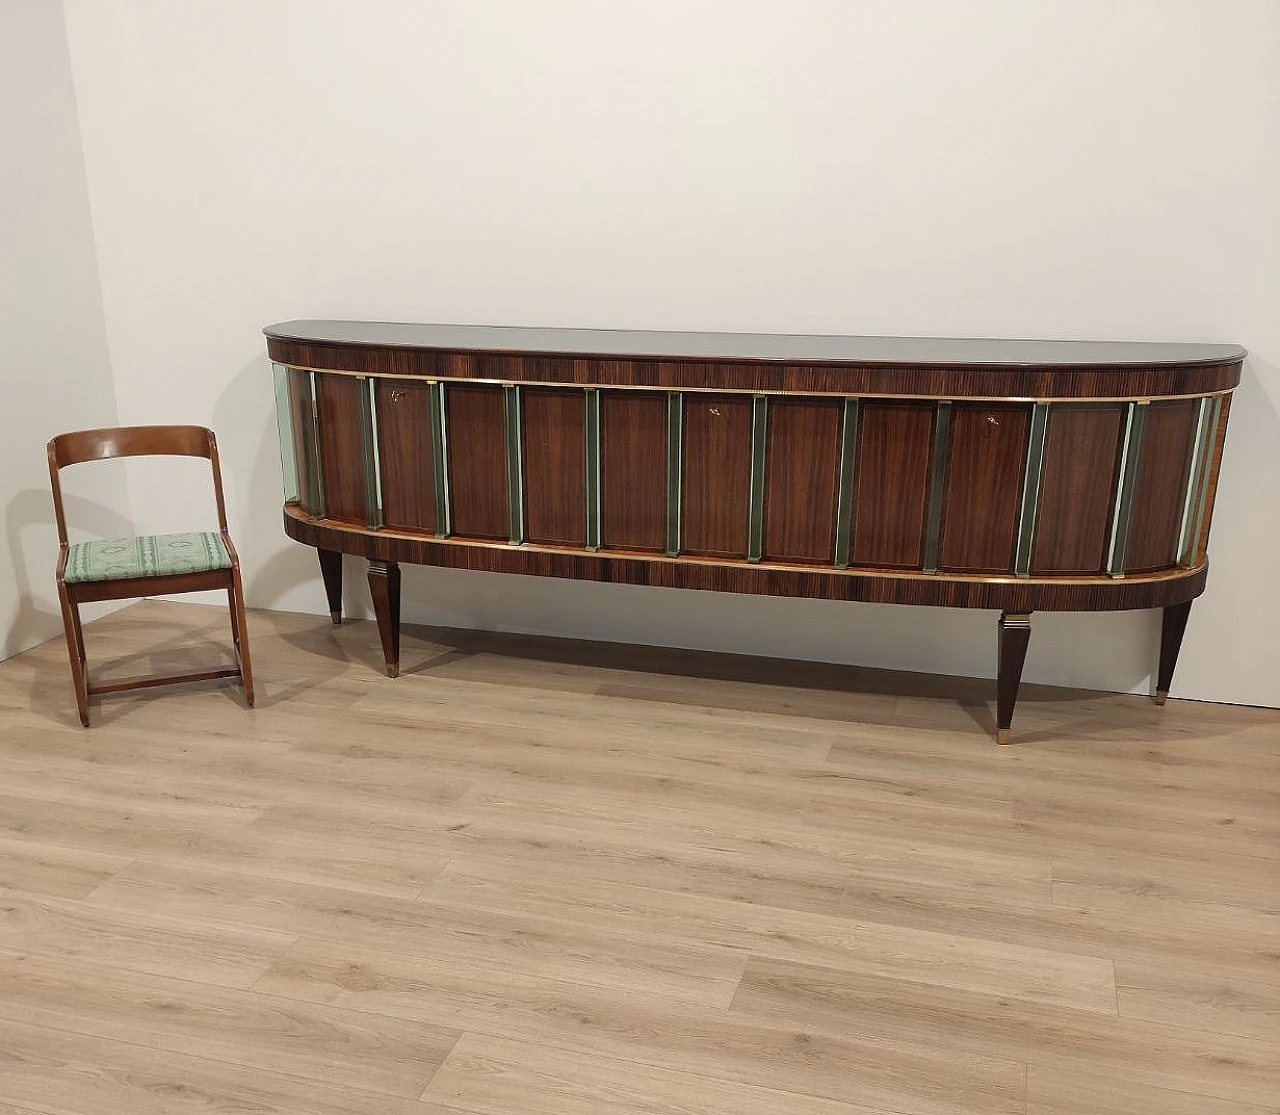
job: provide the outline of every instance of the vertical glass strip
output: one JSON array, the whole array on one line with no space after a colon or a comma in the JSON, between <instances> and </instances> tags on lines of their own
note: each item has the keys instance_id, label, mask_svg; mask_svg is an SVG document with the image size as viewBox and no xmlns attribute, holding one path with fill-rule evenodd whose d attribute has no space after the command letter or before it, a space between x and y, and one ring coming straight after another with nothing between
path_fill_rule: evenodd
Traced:
<instances>
[{"instance_id":1,"label":"vertical glass strip","mask_svg":"<svg viewBox=\"0 0 1280 1115\"><path fill-rule=\"evenodd\" d=\"M1185 484L1185 492L1176 552L1178 564L1188 565L1187 550L1195 548L1189 542L1196 515L1196 501L1199 489L1200 473L1204 465L1210 426L1208 421L1212 400L1206 397L1199 400L1196 429L1192 449L1192 453Z\"/></svg>"},{"instance_id":2,"label":"vertical glass strip","mask_svg":"<svg viewBox=\"0 0 1280 1115\"><path fill-rule=\"evenodd\" d=\"M311 511L314 518L326 518L326 500L323 475L323 463L321 458L320 417L318 405L316 372L308 372L308 386L310 403L311 449L311 469L313 501Z\"/></svg>"},{"instance_id":3,"label":"vertical glass strip","mask_svg":"<svg viewBox=\"0 0 1280 1115\"><path fill-rule=\"evenodd\" d=\"M931 474L924 549L923 572L931 574L937 572L943 502L947 471L947 454L953 402L949 400L939 400L936 405L931 464Z\"/></svg>"},{"instance_id":4,"label":"vertical glass strip","mask_svg":"<svg viewBox=\"0 0 1280 1115\"><path fill-rule=\"evenodd\" d=\"M435 537L444 538L451 534L451 520L447 456L445 395L445 384L440 381L429 381L428 385L431 422L431 439L435 509Z\"/></svg>"},{"instance_id":5,"label":"vertical glass strip","mask_svg":"<svg viewBox=\"0 0 1280 1115\"><path fill-rule=\"evenodd\" d=\"M1123 577L1126 548L1134 489L1136 481L1148 402L1128 403L1119 475L1107 561L1107 574L1117 578Z\"/></svg>"},{"instance_id":6,"label":"vertical glass strip","mask_svg":"<svg viewBox=\"0 0 1280 1115\"><path fill-rule=\"evenodd\" d=\"M1048 404L1036 403L1032 413L1028 452L1021 504L1019 528L1015 564L1016 576L1029 577L1042 475L1043 460L1049 411Z\"/></svg>"},{"instance_id":7,"label":"vertical glass strip","mask_svg":"<svg viewBox=\"0 0 1280 1115\"><path fill-rule=\"evenodd\" d=\"M668 392L667 479L667 530L666 553L669 557L679 555L681 544L681 517L683 408L681 392Z\"/></svg>"},{"instance_id":8,"label":"vertical glass strip","mask_svg":"<svg viewBox=\"0 0 1280 1115\"><path fill-rule=\"evenodd\" d=\"M512 544L521 544L524 539L522 433L520 388L516 385L508 385L504 387L506 407L506 446L509 513L509 537Z\"/></svg>"},{"instance_id":9,"label":"vertical glass strip","mask_svg":"<svg viewBox=\"0 0 1280 1115\"><path fill-rule=\"evenodd\" d=\"M856 476L857 443L859 416L859 399L847 397L844 401L835 532L835 565L839 568L847 568L849 564L853 529L854 495Z\"/></svg>"},{"instance_id":10,"label":"vertical glass strip","mask_svg":"<svg viewBox=\"0 0 1280 1115\"><path fill-rule=\"evenodd\" d=\"M598 388L587 388L584 393L585 471L585 547L593 552L601 546L601 479L600 438L601 434L600 411L600 392Z\"/></svg>"},{"instance_id":11,"label":"vertical glass strip","mask_svg":"<svg viewBox=\"0 0 1280 1115\"><path fill-rule=\"evenodd\" d=\"M1213 469L1213 458L1218 442L1223 405L1223 396L1219 395L1212 399L1209 417L1207 423L1205 450L1202 461L1202 471L1198 487L1197 506L1194 523L1194 529L1188 539L1185 564L1193 566L1199 557L1199 544L1208 507L1209 491Z\"/></svg>"},{"instance_id":12,"label":"vertical glass strip","mask_svg":"<svg viewBox=\"0 0 1280 1115\"><path fill-rule=\"evenodd\" d=\"M751 463L749 491L747 558L751 562L759 562L763 555L764 506L767 454L767 432L768 398L764 395L757 395L753 397Z\"/></svg>"},{"instance_id":13,"label":"vertical glass strip","mask_svg":"<svg viewBox=\"0 0 1280 1115\"><path fill-rule=\"evenodd\" d=\"M289 370L283 365L273 362L274 389L284 497L285 503L296 503L299 499L300 488L297 455L297 448L294 443Z\"/></svg>"},{"instance_id":14,"label":"vertical glass strip","mask_svg":"<svg viewBox=\"0 0 1280 1115\"><path fill-rule=\"evenodd\" d=\"M377 443L377 423L375 382L373 378L360 377L361 432L364 470L366 522L370 529L377 530L382 526L382 500L380 470L380 456Z\"/></svg>"}]
</instances>

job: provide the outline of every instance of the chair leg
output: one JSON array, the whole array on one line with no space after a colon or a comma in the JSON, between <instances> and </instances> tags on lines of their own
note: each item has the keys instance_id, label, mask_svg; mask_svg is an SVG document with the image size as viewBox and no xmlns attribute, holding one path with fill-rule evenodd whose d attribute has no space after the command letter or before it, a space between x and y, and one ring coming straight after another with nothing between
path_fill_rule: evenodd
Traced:
<instances>
[{"instance_id":1,"label":"chair leg","mask_svg":"<svg viewBox=\"0 0 1280 1115\"><path fill-rule=\"evenodd\" d=\"M243 588L239 568L232 568L232 586L228 591L232 622L233 640L235 644L247 705L251 707L255 704L254 686L244 603Z\"/></svg>"},{"instance_id":2,"label":"chair leg","mask_svg":"<svg viewBox=\"0 0 1280 1115\"><path fill-rule=\"evenodd\" d=\"M64 585L60 583L58 588L61 607L79 718L84 728L90 725L88 701L87 670L83 634L77 604L71 600Z\"/></svg>"}]
</instances>

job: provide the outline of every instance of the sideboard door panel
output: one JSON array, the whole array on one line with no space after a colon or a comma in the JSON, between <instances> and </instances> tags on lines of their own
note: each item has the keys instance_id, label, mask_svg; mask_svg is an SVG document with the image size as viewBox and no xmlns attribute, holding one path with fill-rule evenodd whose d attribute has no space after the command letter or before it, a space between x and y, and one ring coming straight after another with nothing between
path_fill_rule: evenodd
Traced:
<instances>
[{"instance_id":1,"label":"sideboard door panel","mask_svg":"<svg viewBox=\"0 0 1280 1115\"><path fill-rule=\"evenodd\" d=\"M957 403L953 409L939 552L939 569L969 572L1013 572L1019 524L1032 407L1023 404Z\"/></svg>"},{"instance_id":2,"label":"sideboard door panel","mask_svg":"<svg viewBox=\"0 0 1280 1115\"><path fill-rule=\"evenodd\" d=\"M662 553L665 549L667 512L667 440L668 406L665 393L602 390L600 401L601 412L600 455L601 481L601 546L607 549Z\"/></svg>"},{"instance_id":3,"label":"sideboard door panel","mask_svg":"<svg viewBox=\"0 0 1280 1115\"><path fill-rule=\"evenodd\" d=\"M1104 403L1100 404L1052 404L1047 425L1033 553L1030 571L1033 576L1056 574L1098 575L1104 570L1118 477L1125 412L1124 404Z\"/></svg>"},{"instance_id":4,"label":"sideboard door panel","mask_svg":"<svg viewBox=\"0 0 1280 1115\"><path fill-rule=\"evenodd\" d=\"M525 536L528 542L581 547L585 544L585 392L575 388L530 388L522 388L525 501Z\"/></svg>"},{"instance_id":5,"label":"sideboard door panel","mask_svg":"<svg viewBox=\"0 0 1280 1115\"><path fill-rule=\"evenodd\" d=\"M843 401L838 399L810 399L778 397L768 400L764 547L764 560L783 562L833 563L835 540L834 528L839 467Z\"/></svg>"},{"instance_id":6,"label":"sideboard door panel","mask_svg":"<svg viewBox=\"0 0 1280 1115\"><path fill-rule=\"evenodd\" d=\"M746 558L750 493L752 433L752 397L748 395L721 395L690 392L684 395L684 444L682 498L682 552L740 559Z\"/></svg>"},{"instance_id":7,"label":"sideboard door panel","mask_svg":"<svg viewBox=\"0 0 1280 1115\"><path fill-rule=\"evenodd\" d=\"M1152 402L1148 407L1133 496L1124 566L1126 572L1147 572L1177 564L1177 542L1196 425L1197 402L1191 399Z\"/></svg>"},{"instance_id":8,"label":"sideboard door panel","mask_svg":"<svg viewBox=\"0 0 1280 1115\"><path fill-rule=\"evenodd\" d=\"M885 568L920 568L923 562L923 544L930 475L931 451L935 411L934 403L864 400L861 405L853 510L851 565Z\"/></svg>"},{"instance_id":9,"label":"sideboard door panel","mask_svg":"<svg viewBox=\"0 0 1280 1115\"><path fill-rule=\"evenodd\" d=\"M318 416L320 459L324 490L325 513L327 518L364 524L366 519L364 456L361 397L362 382L353 376L318 374L316 378L316 397Z\"/></svg>"},{"instance_id":10,"label":"sideboard door panel","mask_svg":"<svg viewBox=\"0 0 1280 1115\"><path fill-rule=\"evenodd\" d=\"M506 405L503 387L453 384L448 383L445 390L448 467L453 535L500 540L509 540L510 523L507 484Z\"/></svg>"},{"instance_id":11,"label":"sideboard door panel","mask_svg":"<svg viewBox=\"0 0 1280 1115\"><path fill-rule=\"evenodd\" d=\"M383 516L386 527L430 534L435 532L435 482L431 440L432 420L429 385L424 381L380 379L376 381L376 399L378 418L379 455L382 471Z\"/></svg>"}]
</instances>

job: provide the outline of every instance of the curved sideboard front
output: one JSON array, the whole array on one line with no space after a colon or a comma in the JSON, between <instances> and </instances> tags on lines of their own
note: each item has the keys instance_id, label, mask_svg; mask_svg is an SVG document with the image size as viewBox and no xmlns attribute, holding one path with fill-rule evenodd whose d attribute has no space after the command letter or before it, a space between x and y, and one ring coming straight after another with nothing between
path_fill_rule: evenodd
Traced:
<instances>
[{"instance_id":1,"label":"curved sideboard front","mask_svg":"<svg viewBox=\"0 0 1280 1115\"><path fill-rule=\"evenodd\" d=\"M397 562L640 584L848 600L1000 609L1002 658L1025 642L1026 616L1035 611L1166 608L1166 642L1179 643L1188 603L1203 590L1212 510L1230 403L1245 353L1237 346L678 334L296 322L268 327L286 484L285 531L325 555L356 554L375 562L375 594L398 588ZM389 668L398 652L383 633ZM1159 695L1168 689L1163 653Z\"/></svg>"}]
</instances>

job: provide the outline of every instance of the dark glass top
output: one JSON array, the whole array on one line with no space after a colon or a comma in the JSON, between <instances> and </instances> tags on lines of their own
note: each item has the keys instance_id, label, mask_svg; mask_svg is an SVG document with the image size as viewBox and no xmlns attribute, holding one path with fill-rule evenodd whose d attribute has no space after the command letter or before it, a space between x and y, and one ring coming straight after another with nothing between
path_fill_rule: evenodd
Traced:
<instances>
[{"instance_id":1,"label":"dark glass top","mask_svg":"<svg viewBox=\"0 0 1280 1115\"><path fill-rule=\"evenodd\" d=\"M597 356L735 360L761 362L838 363L885 365L992 365L1022 367L1194 365L1233 362L1243 359L1247 352L1236 344L844 336L581 329L504 326L394 323L329 320L299 320L273 324L263 330L267 337L306 343L573 356Z\"/></svg>"}]
</instances>

